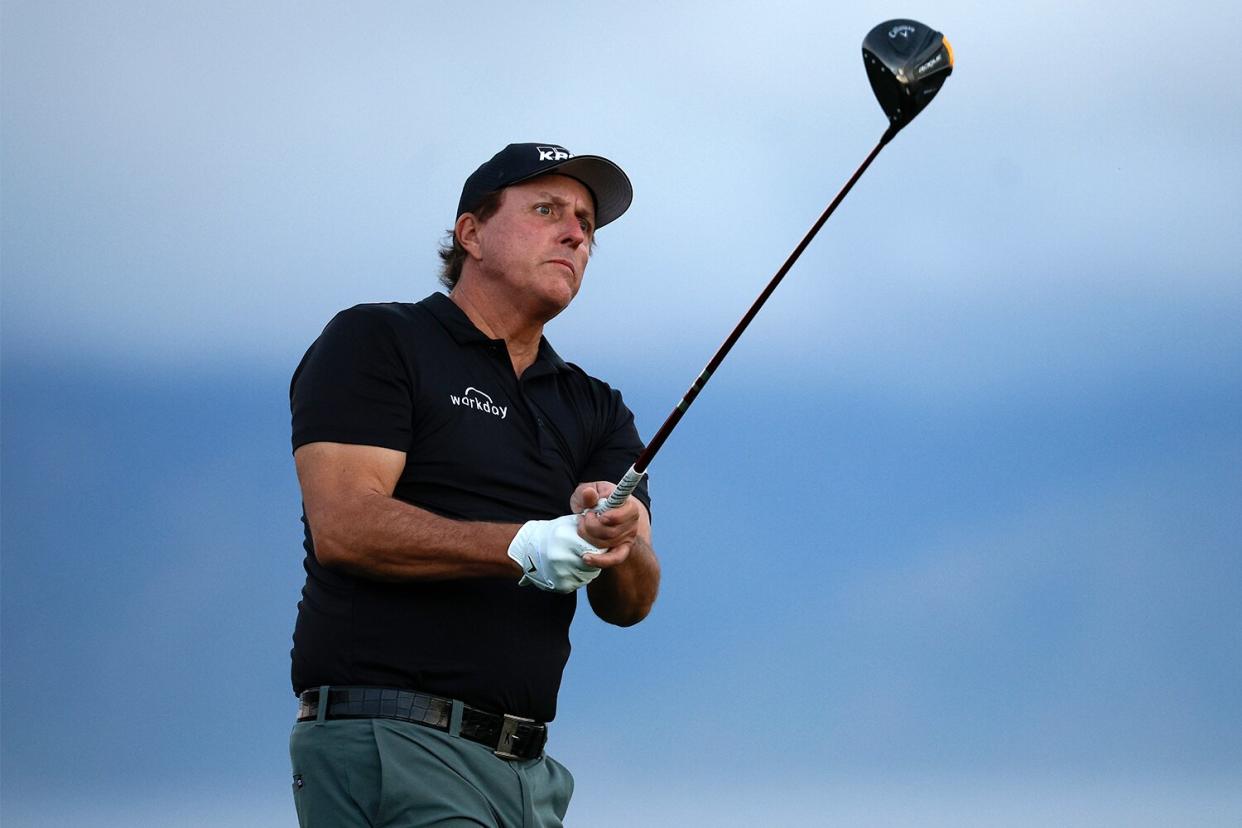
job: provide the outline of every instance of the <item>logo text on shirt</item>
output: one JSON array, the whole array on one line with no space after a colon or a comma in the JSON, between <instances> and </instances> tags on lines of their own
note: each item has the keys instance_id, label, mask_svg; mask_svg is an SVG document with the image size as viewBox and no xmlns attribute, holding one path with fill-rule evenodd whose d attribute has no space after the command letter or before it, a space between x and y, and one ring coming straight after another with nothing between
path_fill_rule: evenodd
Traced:
<instances>
[{"instance_id":1,"label":"logo text on shirt","mask_svg":"<svg viewBox=\"0 0 1242 828\"><path fill-rule=\"evenodd\" d=\"M450 400L455 406L464 407L496 416L503 420L507 415L507 406L501 406L494 403L489 395L473 387L467 387L461 396L450 394Z\"/></svg>"}]
</instances>

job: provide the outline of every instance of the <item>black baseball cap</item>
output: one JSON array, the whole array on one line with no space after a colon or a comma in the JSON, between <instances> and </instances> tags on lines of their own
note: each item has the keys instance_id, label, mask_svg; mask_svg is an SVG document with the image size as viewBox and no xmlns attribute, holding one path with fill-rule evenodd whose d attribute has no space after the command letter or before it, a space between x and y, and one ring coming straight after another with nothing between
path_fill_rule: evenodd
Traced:
<instances>
[{"instance_id":1,"label":"black baseball cap","mask_svg":"<svg viewBox=\"0 0 1242 828\"><path fill-rule=\"evenodd\" d=\"M629 179L620 167L603 157L590 155L574 155L562 146L546 143L515 143L507 146L471 174L464 184L457 212L457 217L476 208L488 194L541 175L554 173L574 178L588 188L595 200L595 227L601 227L621 216L631 204L633 195Z\"/></svg>"}]
</instances>

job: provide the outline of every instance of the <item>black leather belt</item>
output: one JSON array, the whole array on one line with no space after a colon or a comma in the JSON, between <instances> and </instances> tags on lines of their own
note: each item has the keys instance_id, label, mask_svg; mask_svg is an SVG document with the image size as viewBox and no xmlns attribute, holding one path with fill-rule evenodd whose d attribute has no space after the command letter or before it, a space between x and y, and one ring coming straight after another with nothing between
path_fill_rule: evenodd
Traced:
<instances>
[{"instance_id":1,"label":"black leather belt","mask_svg":"<svg viewBox=\"0 0 1242 828\"><path fill-rule=\"evenodd\" d=\"M388 688L332 686L328 690L327 708L323 717L327 720L370 718L396 719L426 726L445 732L449 732L453 700L417 692ZM504 714L489 713L463 704L460 736L488 747L499 757L505 759L534 759L541 754L547 738L547 725L531 719ZM320 689L307 689L299 695L298 723L319 719Z\"/></svg>"}]
</instances>

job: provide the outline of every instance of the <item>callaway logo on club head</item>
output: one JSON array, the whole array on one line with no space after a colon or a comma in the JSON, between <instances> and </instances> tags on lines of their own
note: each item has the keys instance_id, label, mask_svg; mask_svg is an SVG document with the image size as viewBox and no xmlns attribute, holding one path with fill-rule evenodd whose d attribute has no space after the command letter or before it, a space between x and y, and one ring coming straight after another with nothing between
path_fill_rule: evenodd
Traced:
<instances>
[{"instance_id":1,"label":"callaway logo on club head","mask_svg":"<svg viewBox=\"0 0 1242 828\"><path fill-rule=\"evenodd\" d=\"M899 36L903 37L907 39L916 32L913 26L903 24L893 27L888 33L889 39L894 39Z\"/></svg>"},{"instance_id":2,"label":"callaway logo on club head","mask_svg":"<svg viewBox=\"0 0 1242 828\"><path fill-rule=\"evenodd\" d=\"M570 159L574 155L561 147L553 146L549 147L541 146L536 147L539 154L539 161L561 161Z\"/></svg>"}]
</instances>

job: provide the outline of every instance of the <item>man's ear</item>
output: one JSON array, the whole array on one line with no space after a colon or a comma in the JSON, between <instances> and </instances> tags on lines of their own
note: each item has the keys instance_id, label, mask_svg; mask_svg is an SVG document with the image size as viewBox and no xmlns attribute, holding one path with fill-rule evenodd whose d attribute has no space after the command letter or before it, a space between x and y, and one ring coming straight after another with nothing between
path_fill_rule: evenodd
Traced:
<instances>
[{"instance_id":1,"label":"man's ear","mask_svg":"<svg viewBox=\"0 0 1242 828\"><path fill-rule=\"evenodd\" d=\"M477 260L481 259L481 254L479 238L479 233L483 224L471 213L465 213L458 217L454 227L454 234L458 242L470 257Z\"/></svg>"}]
</instances>

